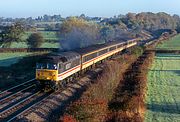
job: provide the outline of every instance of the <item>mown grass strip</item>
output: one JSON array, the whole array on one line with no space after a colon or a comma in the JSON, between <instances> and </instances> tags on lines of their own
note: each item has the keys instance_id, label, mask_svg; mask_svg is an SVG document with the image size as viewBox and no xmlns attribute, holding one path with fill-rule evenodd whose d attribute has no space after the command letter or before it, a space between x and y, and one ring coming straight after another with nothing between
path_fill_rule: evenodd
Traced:
<instances>
[{"instance_id":1,"label":"mown grass strip","mask_svg":"<svg viewBox=\"0 0 180 122\"><path fill-rule=\"evenodd\" d=\"M145 121L148 122L152 121L167 122L176 122L180 121L180 98L179 94L180 84L180 55L166 54L157 54L154 61L152 66L148 74L148 88L146 100L147 108L147 112L145 117Z\"/></svg>"}]
</instances>

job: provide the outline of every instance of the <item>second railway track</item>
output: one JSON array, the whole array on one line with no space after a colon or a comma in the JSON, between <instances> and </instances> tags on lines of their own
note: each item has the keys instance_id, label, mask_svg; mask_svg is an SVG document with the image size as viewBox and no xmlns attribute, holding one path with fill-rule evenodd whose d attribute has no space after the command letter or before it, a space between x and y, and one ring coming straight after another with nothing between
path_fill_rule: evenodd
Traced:
<instances>
[{"instance_id":1,"label":"second railway track","mask_svg":"<svg viewBox=\"0 0 180 122\"><path fill-rule=\"evenodd\" d=\"M24 88L28 88L27 87L32 85L35 84L35 79L30 79L32 80L27 81L16 86L10 88L4 91L0 92L0 102L3 98L4 100L7 96L8 98L9 96L14 94L24 89Z\"/></svg>"},{"instance_id":2,"label":"second railway track","mask_svg":"<svg viewBox=\"0 0 180 122\"><path fill-rule=\"evenodd\" d=\"M27 108L28 108L34 104L40 101L48 96L53 92L51 91L47 92L43 92L37 91L37 92L31 95L25 99L22 100L13 105L2 111L1 110L0 117L0 121L7 121L13 117L17 115Z\"/></svg>"},{"instance_id":3,"label":"second railway track","mask_svg":"<svg viewBox=\"0 0 180 122\"><path fill-rule=\"evenodd\" d=\"M0 106L1 104L0 109L0 113L2 111L9 106L13 104L17 104L15 103L24 99L32 94L34 94L37 90L35 86L36 85L32 85L22 90L20 90L20 91L5 98L0 100Z\"/></svg>"}]
</instances>

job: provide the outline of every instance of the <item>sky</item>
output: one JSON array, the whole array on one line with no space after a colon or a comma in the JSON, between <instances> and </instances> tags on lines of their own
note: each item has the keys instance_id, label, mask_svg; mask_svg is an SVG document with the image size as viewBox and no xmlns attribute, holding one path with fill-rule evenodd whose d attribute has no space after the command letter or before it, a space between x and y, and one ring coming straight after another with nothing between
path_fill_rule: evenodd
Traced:
<instances>
[{"instance_id":1,"label":"sky","mask_svg":"<svg viewBox=\"0 0 180 122\"><path fill-rule=\"evenodd\" d=\"M113 17L114 15L125 14L129 12L135 13L144 12L155 12L153 13L162 12L166 12L170 14L176 14L180 15L180 0L0 0L0 17L14 17L12 18L21 17L34 17L41 16L45 14L51 15L58 14L62 15L63 17L72 16L76 16L82 14L82 13L88 16L110 17Z\"/></svg>"}]
</instances>

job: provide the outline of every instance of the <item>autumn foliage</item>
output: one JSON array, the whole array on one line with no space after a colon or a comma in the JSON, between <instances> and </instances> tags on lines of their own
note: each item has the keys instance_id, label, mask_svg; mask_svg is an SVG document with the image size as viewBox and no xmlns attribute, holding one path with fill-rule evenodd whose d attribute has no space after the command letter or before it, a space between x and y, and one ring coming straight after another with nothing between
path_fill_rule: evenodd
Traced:
<instances>
[{"instance_id":1,"label":"autumn foliage","mask_svg":"<svg viewBox=\"0 0 180 122\"><path fill-rule=\"evenodd\" d=\"M146 51L143 55L138 58L136 62L133 63L127 70L115 91L116 91L114 95L112 100L109 102L108 107L109 105L109 110L113 112L109 115L107 115L106 121L109 122L115 121L116 122L125 122L123 121L132 122L141 122L144 120L145 104L144 97L145 99L146 88L147 76L148 68L151 64L153 60L154 54L154 53Z\"/></svg>"}]
</instances>

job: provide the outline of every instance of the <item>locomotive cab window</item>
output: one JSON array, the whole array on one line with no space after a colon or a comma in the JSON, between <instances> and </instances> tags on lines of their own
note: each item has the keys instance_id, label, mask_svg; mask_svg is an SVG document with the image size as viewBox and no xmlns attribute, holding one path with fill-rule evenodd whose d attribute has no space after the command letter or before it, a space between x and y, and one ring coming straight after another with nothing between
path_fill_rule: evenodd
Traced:
<instances>
[{"instance_id":1,"label":"locomotive cab window","mask_svg":"<svg viewBox=\"0 0 180 122\"><path fill-rule=\"evenodd\" d=\"M51 64L47 63L47 69L57 70L57 65L55 64Z\"/></svg>"},{"instance_id":2,"label":"locomotive cab window","mask_svg":"<svg viewBox=\"0 0 180 122\"><path fill-rule=\"evenodd\" d=\"M37 63L36 65L36 69L44 69L57 70L57 64L45 63Z\"/></svg>"},{"instance_id":3,"label":"locomotive cab window","mask_svg":"<svg viewBox=\"0 0 180 122\"><path fill-rule=\"evenodd\" d=\"M47 67L45 63L37 63L36 65L36 69L46 69L46 67Z\"/></svg>"}]
</instances>

